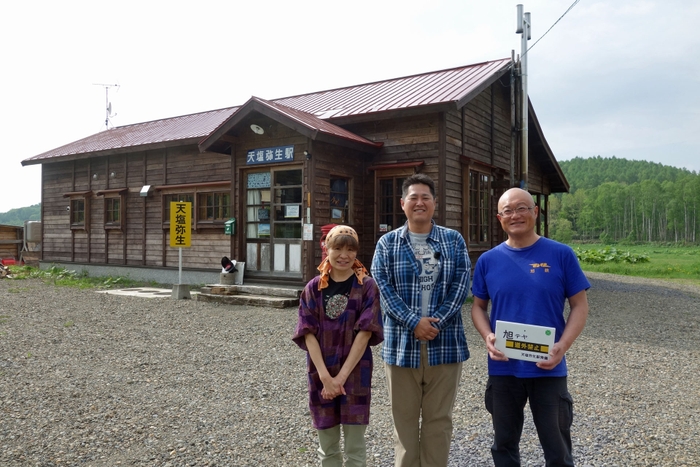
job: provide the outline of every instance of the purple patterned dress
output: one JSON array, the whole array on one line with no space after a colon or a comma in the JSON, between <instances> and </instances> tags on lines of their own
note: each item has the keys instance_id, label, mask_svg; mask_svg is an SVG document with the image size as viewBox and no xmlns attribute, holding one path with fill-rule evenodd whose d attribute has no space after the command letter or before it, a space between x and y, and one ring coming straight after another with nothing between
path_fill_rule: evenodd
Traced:
<instances>
[{"instance_id":1,"label":"purple patterned dress","mask_svg":"<svg viewBox=\"0 0 700 467\"><path fill-rule=\"evenodd\" d=\"M349 353L355 337L359 331L368 331L372 333L364 354L348 378L344 386L346 393L331 400L323 399L321 395L323 384L307 351L309 403L314 428L319 430L331 428L339 424L367 425L369 421L373 364L371 346L379 344L383 341L383 333L378 290L372 277L365 277L362 284L358 284L354 277L344 310L338 307L346 301L337 299L338 294L330 299L326 308L323 303L323 291L318 290L319 275L308 283L301 295L298 316L298 321L293 340L301 349L306 350L305 335L311 333L315 335L319 343L326 366L331 376L337 375Z\"/></svg>"}]
</instances>

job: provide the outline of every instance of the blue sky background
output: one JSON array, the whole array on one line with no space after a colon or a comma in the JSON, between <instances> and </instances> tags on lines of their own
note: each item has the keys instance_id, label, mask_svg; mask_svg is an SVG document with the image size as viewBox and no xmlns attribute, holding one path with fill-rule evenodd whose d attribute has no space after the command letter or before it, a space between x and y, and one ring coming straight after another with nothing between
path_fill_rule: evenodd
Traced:
<instances>
[{"instance_id":1,"label":"blue sky background","mask_svg":"<svg viewBox=\"0 0 700 467\"><path fill-rule=\"evenodd\" d=\"M21 167L22 160L105 129L105 89L93 83L120 84L108 92L114 114L110 124L117 126L238 105L253 95L269 99L340 87L503 58L520 52L520 35L515 33L517 2L498 0L357 0L351 3L316 0L249 2L202 1L182 3L151 0L110 2L39 0L2 6L0 96L0 128L4 145L0 212L40 202L40 166ZM529 53L529 94L549 144L558 160L595 156L648 160L700 172L700 34L700 3L692 0L616 1L580 0ZM523 4L532 16L532 45L562 16L575 0L534 0Z\"/></svg>"}]
</instances>

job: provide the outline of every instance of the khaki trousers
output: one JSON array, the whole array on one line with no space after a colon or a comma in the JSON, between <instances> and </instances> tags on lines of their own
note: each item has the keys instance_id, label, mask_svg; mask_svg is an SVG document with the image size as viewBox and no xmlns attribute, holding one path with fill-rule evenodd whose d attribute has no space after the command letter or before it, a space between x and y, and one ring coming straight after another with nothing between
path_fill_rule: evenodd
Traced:
<instances>
[{"instance_id":1,"label":"khaki trousers","mask_svg":"<svg viewBox=\"0 0 700 467\"><path fill-rule=\"evenodd\" d=\"M346 467L366 467L366 446L364 437L367 425L347 425L343 424L342 427L344 438L344 446L345 454L347 458ZM319 441L318 453L321 467L343 467L343 454L340 448L340 434L341 424L334 427L323 430L317 430Z\"/></svg>"},{"instance_id":2,"label":"khaki trousers","mask_svg":"<svg viewBox=\"0 0 700 467\"><path fill-rule=\"evenodd\" d=\"M419 368L406 368L385 364L385 368L394 424L395 467L447 467L452 434L452 414L462 370L462 363L428 366L427 346L422 344L421 355L421 363Z\"/></svg>"}]
</instances>

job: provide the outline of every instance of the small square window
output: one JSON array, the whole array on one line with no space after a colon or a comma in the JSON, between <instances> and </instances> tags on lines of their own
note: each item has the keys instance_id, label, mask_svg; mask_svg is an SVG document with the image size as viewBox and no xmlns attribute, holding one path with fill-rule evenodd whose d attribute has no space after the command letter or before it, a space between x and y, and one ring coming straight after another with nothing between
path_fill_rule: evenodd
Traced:
<instances>
[{"instance_id":1,"label":"small square window","mask_svg":"<svg viewBox=\"0 0 700 467\"><path fill-rule=\"evenodd\" d=\"M230 192L217 192L215 193L204 193L198 194L198 222L205 222L224 221L229 219L230 215Z\"/></svg>"}]
</instances>

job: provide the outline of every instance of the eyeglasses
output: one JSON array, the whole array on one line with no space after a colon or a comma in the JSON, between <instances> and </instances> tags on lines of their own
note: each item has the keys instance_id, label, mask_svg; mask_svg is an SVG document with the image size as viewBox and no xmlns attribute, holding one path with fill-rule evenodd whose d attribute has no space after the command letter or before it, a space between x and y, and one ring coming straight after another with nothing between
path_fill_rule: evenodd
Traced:
<instances>
[{"instance_id":1,"label":"eyeglasses","mask_svg":"<svg viewBox=\"0 0 700 467\"><path fill-rule=\"evenodd\" d=\"M515 209L516 210L506 209L497 213L500 217L505 218L509 218L516 214L520 215L524 215L527 212L535 208L535 206L529 207L522 206Z\"/></svg>"}]
</instances>

